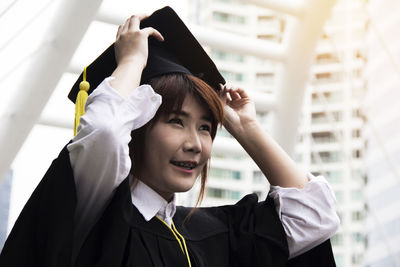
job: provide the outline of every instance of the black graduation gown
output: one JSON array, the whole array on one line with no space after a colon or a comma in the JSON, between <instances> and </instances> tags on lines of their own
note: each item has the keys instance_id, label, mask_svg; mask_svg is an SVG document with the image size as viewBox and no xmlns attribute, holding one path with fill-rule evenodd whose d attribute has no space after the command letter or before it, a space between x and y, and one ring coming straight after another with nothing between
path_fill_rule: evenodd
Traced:
<instances>
[{"instance_id":1,"label":"black graduation gown","mask_svg":"<svg viewBox=\"0 0 400 267\"><path fill-rule=\"evenodd\" d=\"M329 240L309 251L287 262L288 252L285 234L276 212L272 198L258 204L256 195L248 195L234 205L210 208L200 208L188 219L189 208L179 207L173 219L178 230L185 238L191 261L193 267L264 266L290 266L308 267L335 266L331 246ZM6 242L0 257L0 266L38 266L42 267L71 266L71 259L73 228L73 217L76 201L75 186L67 149L65 148L53 163L25 206ZM124 266L153 266L157 267L188 266L186 258L171 231L156 218L147 223L131 202L128 178L117 189L115 194L103 214L90 233L78 255L75 266L111 266L115 267Z\"/></svg>"}]
</instances>

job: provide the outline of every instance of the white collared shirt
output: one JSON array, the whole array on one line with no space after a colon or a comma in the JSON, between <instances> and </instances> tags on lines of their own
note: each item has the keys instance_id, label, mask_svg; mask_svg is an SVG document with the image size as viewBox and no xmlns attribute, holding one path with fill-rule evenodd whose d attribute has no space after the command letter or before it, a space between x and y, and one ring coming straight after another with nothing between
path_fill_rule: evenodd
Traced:
<instances>
[{"instance_id":1,"label":"white collared shirt","mask_svg":"<svg viewBox=\"0 0 400 267\"><path fill-rule=\"evenodd\" d=\"M104 80L87 100L85 115L81 117L79 131L68 147L77 190L77 204L75 219L74 256L79 249L90 229L99 217L118 186L128 175L131 167L128 145L131 139L130 132L148 122L155 114L161 103L161 96L155 93L149 84L138 87L128 98L121 97L109 84L110 77ZM326 180L322 177L314 177L309 175L310 182L302 189L271 186L269 195L273 198L277 212L287 236L290 256L293 257L304 252L328 239L338 230L339 220L334 207L336 200L332 190ZM172 218L175 213L175 200L168 203L153 190L142 182L138 182L132 193L132 201L147 222L156 215L171 225Z\"/></svg>"},{"instance_id":2,"label":"white collared shirt","mask_svg":"<svg viewBox=\"0 0 400 267\"><path fill-rule=\"evenodd\" d=\"M157 216L164 221L171 227L172 219L175 214L176 210L176 199L175 194L172 200L168 202L155 191L140 180L137 181L131 193L132 202L138 210L142 215L146 221L149 221L156 216Z\"/></svg>"}]
</instances>

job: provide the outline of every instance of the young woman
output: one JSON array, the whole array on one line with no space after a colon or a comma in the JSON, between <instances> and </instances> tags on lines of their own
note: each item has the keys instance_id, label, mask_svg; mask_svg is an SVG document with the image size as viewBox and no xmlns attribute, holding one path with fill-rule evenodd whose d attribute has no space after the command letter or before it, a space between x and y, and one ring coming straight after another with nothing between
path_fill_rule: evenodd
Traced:
<instances>
[{"instance_id":1,"label":"young woman","mask_svg":"<svg viewBox=\"0 0 400 267\"><path fill-rule=\"evenodd\" d=\"M334 266L330 245L326 242L337 230L339 221L334 209L335 198L328 184L323 178L304 175L273 139L263 131L257 120L254 104L243 89L221 85L219 93L204 81L190 74L177 72L167 73L153 77L147 85L140 85L142 72L148 59L148 39L150 35L163 43L164 39L160 32L150 27L140 29L140 22L146 16L132 16L118 30L115 46L116 67L111 76L105 79L89 97L86 106L86 113L81 119L78 133L60 157L69 159L72 170L64 170L73 173L77 200L74 210L73 230L72 241L72 265L77 266L290 266ZM261 169L271 184L268 200L259 203L254 195L247 196L235 205L221 207L192 209L175 206L175 193L189 191L200 176L201 182L200 201L204 193L213 141L219 124L223 125L243 147ZM61 254L69 254L63 248L63 243L57 253L52 252L52 257L59 259ZM288 258L295 258L288 263Z\"/></svg>"},{"instance_id":2,"label":"young woman","mask_svg":"<svg viewBox=\"0 0 400 267\"><path fill-rule=\"evenodd\" d=\"M235 137L264 173L272 186L270 196L275 199L280 218L288 238L289 253L292 258L323 242L333 235L338 226L338 220L333 207L334 197L325 181L320 178L307 178L277 144L262 129L256 118L255 106L244 90L221 86L220 95L199 78L185 74L167 74L153 78L150 82L151 86L139 86L142 71L147 61L147 41L150 34L162 42L163 38L157 30L151 28L139 29L140 20L144 17L132 16L118 30L115 48L117 67L110 78L106 79L89 98L86 115L81 118L82 125L77 136L68 147L78 191L77 239L85 237L86 228L91 228L92 222L88 218L95 220L111 193L128 174L131 169L132 203L147 222L156 216L172 227L175 208L174 193L188 191L200 175L202 180L201 197L204 190L212 144L219 123L223 123L225 128ZM128 153L128 145L132 130L131 159Z\"/></svg>"}]
</instances>

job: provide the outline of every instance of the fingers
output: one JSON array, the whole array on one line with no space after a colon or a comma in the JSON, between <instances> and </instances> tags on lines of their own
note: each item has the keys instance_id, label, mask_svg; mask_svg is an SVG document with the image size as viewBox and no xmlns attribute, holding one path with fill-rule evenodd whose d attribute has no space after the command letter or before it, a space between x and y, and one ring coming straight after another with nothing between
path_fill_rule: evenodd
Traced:
<instances>
[{"instance_id":1,"label":"fingers","mask_svg":"<svg viewBox=\"0 0 400 267\"><path fill-rule=\"evenodd\" d=\"M164 41L164 39L160 32L155 29L151 27L145 28L141 30L140 29L140 22L144 19L145 19L150 15L144 14L139 14L137 15L133 15L126 20L124 24L119 26L118 29L116 38L118 39L121 35L128 32L129 31L135 32L136 31L141 31L145 33L146 37L150 36L154 37L160 41Z\"/></svg>"},{"instance_id":2,"label":"fingers","mask_svg":"<svg viewBox=\"0 0 400 267\"><path fill-rule=\"evenodd\" d=\"M149 16L146 14L137 14L139 15L134 15L130 17L128 23L129 23L128 28L130 30L135 31L140 30L140 21L141 21Z\"/></svg>"},{"instance_id":3,"label":"fingers","mask_svg":"<svg viewBox=\"0 0 400 267\"><path fill-rule=\"evenodd\" d=\"M245 90L241 88L231 87L233 86L228 85L224 85L220 84L221 91L221 95L226 95L226 99L230 100L228 101L233 101L242 99L249 98L249 97Z\"/></svg>"},{"instance_id":4,"label":"fingers","mask_svg":"<svg viewBox=\"0 0 400 267\"><path fill-rule=\"evenodd\" d=\"M122 29L122 25L119 25L116 37L116 39L119 39L121 34Z\"/></svg>"},{"instance_id":5,"label":"fingers","mask_svg":"<svg viewBox=\"0 0 400 267\"><path fill-rule=\"evenodd\" d=\"M164 38L159 31L151 27L148 27L141 30L147 35L145 36L152 36L156 38L156 39L160 41L164 41Z\"/></svg>"},{"instance_id":6,"label":"fingers","mask_svg":"<svg viewBox=\"0 0 400 267\"><path fill-rule=\"evenodd\" d=\"M124 24L119 26L117 34L117 38L118 37L123 33L125 33L129 30L134 31L136 31L140 29L140 21L148 17L149 16L144 14L140 14L138 15L133 15L127 19L126 20Z\"/></svg>"},{"instance_id":7,"label":"fingers","mask_svg":"<svg viewBox=\"0 0 400 267\"><path fill-rule=\"evenodd\" d=\"M129 27L130 21L131 18L128 18L122 26L121 29L120 34L126 33L127 32Z\"/></svg>"},{"instance_id":8,"label":"fingers","mask_svg":"<svg viewBox=\"0 0 400 267\"><path fill-rule=\"evenodd\" d=\"M226 103L232 100L227 91L227 89L225 85L219 84L220 86L220 92L219 90L220 99L225 103Z\"/></svg>"}]
</instances>

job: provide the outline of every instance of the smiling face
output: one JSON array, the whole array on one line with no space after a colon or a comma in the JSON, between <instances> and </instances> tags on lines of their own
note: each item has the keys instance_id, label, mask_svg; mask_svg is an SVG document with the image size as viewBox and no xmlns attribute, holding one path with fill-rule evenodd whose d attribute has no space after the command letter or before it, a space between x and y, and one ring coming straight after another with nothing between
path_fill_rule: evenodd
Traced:
<instances>
[{"instance_id":1,"label":"smiling face","mask_svg":"<svg viewBox=\"0 0 400 267\"><path fill-rule=\"evenodd\" d=\"M212 140L211 131L212 127L210 111L191 94L187 94L182 104L181 110L172 113L168 115L163 115L158 118L151 127L147 127L144 144L144 165L140 174L140 179L168 201L170 200L175 192L184 192L190 190L199 175L200 175L210 156L212 147Z\"/></svg>"},{"instance_id":2,"label":"smiling face","mask_svg":"<svg viewBox=\"0 0 400 267\"><path fill-rule=\"evenodd\" d=\"M131 135L132 139L129 145L129 153L132 163L131 173L133 177L141 179L166 199L169 200L174 192L180 192L189 190L197 177L201 172L201 184L196 206L200 203L203 197L207 180L208 164L207 160L210 156L211 144L216 134L218 124L222 124L224 116L223 106L216 91L201 79L191 75L180 73L171 73L152 78L149 82L155 92L162 96L162 103L152 120L142 127L133 131ZM200 151L187 146L191 143L184 141L189 137L189 142L194 135L187 135L190 129L196 129L198 134L196 140L201 140ZM202 133L209 131L206 126L211 118L211 130L208 137ZM198 123L199 128L195 128L194 122Z\"/></svg>"}]
</instances>

